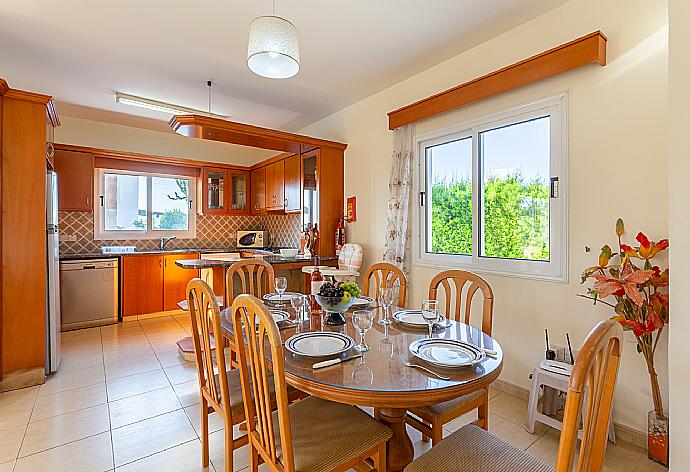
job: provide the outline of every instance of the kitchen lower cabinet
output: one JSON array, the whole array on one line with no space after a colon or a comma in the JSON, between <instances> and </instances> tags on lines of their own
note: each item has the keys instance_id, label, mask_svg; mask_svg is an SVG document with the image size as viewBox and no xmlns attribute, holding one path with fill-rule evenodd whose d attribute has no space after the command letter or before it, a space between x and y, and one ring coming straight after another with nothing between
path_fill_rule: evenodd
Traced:
<instances>
[{"instance_id":1,"label":"kitchen lower cabinet","mask_svg":"<svg viewBox=\"0 0 690 472\"><path fill-rule=\"evenodd\" d=\"M121 292L121 299L122 313L123 317L163 311L163 266L164 256L160 254L152 255L128 255L122 257Z\"/></svg>"},{"instance_id":2,"label":"kitchen lower cabinet","mask_svg":"<svg viewBox=\"0 0 690 472\"><path fill-rule=\"evenodd\" d=\"M167 254L164 256L163 287L163 310L174 310L179 309L177 303L187 298L186 287L188 282L199 275L198 271L181 268L174 263L179 260L199 259L199 253L194 253L190 254Z\"/></svg>"},{"instance_id":3,"label":"kitchen lower cabinet","mask_svg":"<svg viewBox=\"0 0 690 472\"><path fill-rule=\"evenodd\" d=\"M183 269L174 264L177 260L190 259L199 259L199 253L175 253L171 254L146 254L122 256L121 273L121 304L123 317L132 316L178 309L177 303L186 298L186 286L189 280L198 276L198 271Z\"/></svg>"}]
</instances>

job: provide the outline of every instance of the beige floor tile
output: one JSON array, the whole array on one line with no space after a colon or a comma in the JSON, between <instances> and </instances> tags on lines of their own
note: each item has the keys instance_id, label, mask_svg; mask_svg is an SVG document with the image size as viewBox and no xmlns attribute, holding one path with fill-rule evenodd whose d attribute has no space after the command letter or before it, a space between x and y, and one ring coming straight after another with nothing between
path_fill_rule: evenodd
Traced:
<instances>
[{"instance_id":1,"label":"beige floor tile","mask_svg":"<svg viewBox=\"0 0 690 472\"><path fill-rule=\"evenodd\" d=\"M30 421L33 422L95 406L107 403L105 382L44 396L38 397L33 410Z\"/></svg>"},{"instance_id":2,"label":"beige floor tile","mask_svg":"<svg viewBox=\"0 0 690 472\"><path fill-rule=\"evenodd\" d=\"M489 418L489 431L496 436L511 444L515 447L520 449L525 450L541 438L541 434L532 434L526 431L522 425L519 425L500 417L494 414L490 413ZM535 429L536 432L544 433L545 430Z\"/></svg>"},{"instance_id":3,"label":"beige floor tile","mask_svg":"<svg viewBox=\"0 0 690 472\"><path fill-rule=\"evenodd\" d=\"M20 452L20 457L26 456L91 436L106 432L110 429L107 405L104 404L35 422L29 424Z\"/></svg>"},{"instance_id":4,"label":"beige floor tile","mask_svg":"<svg viewBox=\"0 0 690 472\"><path fill-rule=\"evenodd\" d=\"M210 463L208 468L201 467L201 442L197 439L174 447L136 461L116 469L116 472L140 472L163 471L188 472L201 472L214 471L213 467Z\"/></svg>"},{"instance_id":5,"label":"beige floor tile","mask_svg":"<svg viewBox=\"0 0 690 472\"><path fill-rule=\"evenodd\" d=\"M0 393L0 406L4 404L21 402L25 402L32 405L35 400L39 390L39 386L34 386L36 387L31 387L8 391Z\"/></svg>"},{"instance_id":6,"label":"beige floor tile","mask_svg":"<svg viewBox=\"0 0 690 472\"><path fill-rule=\"evenodd\" d=\"M185 407L198 404L200 401L200 397L199 384L197 380L192 381L174 385L173 388L181 403Z\"/></svg>"},{"instance_id":7,"label":"beige floor tile","mask_svg":"<svg viewBox=\"0 0 690 472\"><path fill-rule=\"evenodd\" d=\"M172 385L174 385L191 381L197 381L197 374L198 374L196 365L192 363L186 363L186 364L169 367L164 369L166 375L170 381Z\"/></svg>"},{"instance_id":8,"label":"beige floor tile","mask_svg":"<svg viewBox=\"0 0 690 472\"><path fill-rule=\"evenodd\" d=\"M75 370L80 370L103 366L103 354L101 350L86 353L79 352L63 353L59 367L59 371L63 372Z\"/></svg>"},{"instance_id":9,"label":"beige floor tile","mask_svg":"<svg viewBox=\"0 0 690 472\"><path fill-rule=\"evenodd\" d=\"M25 401L24 400L15 402L3 404L0 405L0 431L25 426L28 422L32 412L33 402Z\"/></svg>"},{"instance_id":10,"label":"beige floor tile","mask_svg":"<svg viewBox=\"0 0 690 472\"><path fill-rule=\"evenodd\" d=\"M556 457L557 453L559 440L560 436L560 432L551 428L547 433L542 436L529 447L525 450L530 454L535 457L552 466L555 466Z\"/></svg>"},{"instance_id":11,"label":"beige floor tile","mask_svg":"<svg viewBox=\"0 0 690 472\"><path fill-rule=\"evenodd\" d=\"M419 441L414 444L414 457L417 458L423 454L424 453L431 449L432 446L430 441L428 442Z\"/></svg>"},{"instance_id":12,"label":"beige floor tile","mask_svg":"<svg viewBox=\"0 0 690 472\"><path fill-rule=\"evenodd\" d=\"M158 370L161 368L158 358L152 353L151 354L143 357L136 356L129 359L124 359L108 363L105 364L106 379L108 380L131 376L137 374Z\"/></svg>"},{"instance_id":13,"label":"beige floor tile","mask_svg":"<svg viewBox=\"0 0 690 472\"><path fill-rule=\"evenodd\" d=\"M199 404L189 406L184 409L198 435L201 436L201 409ZM218 413L214 412L209 414L209 434L224 429L224 423L221 417Z\"/></svg>"},{"instance_id":14,"label":"beige floor tile","mask_svg":"<svg viewBox=\"0 0 690 472\"><path fill-rule=\"evenodd\" d=\"M101 338L100 335L101 330L100 327L95 327L91 328L87 328L69 331L65 331L61 333L61 338L63 343L80 341L81 342L88 340L96 340L100 341Z\"/></svg>"},{"instance_id":15,"label":"beige floor tile","mask_svg":"<svg viewBox=\"0 0 690 472\"><path fill-rule=\"evenodd\" d=\"M176 410L183 408L171 386L162 389L149 392L139 395L129 397L109 403L111 426L113 429Z\"/></svg>"},{"instance_id":16,"label":"beige floor tile","mask_svg":"<svg viewBox=\"0 0 690 472\"><path fill-rule=\"evenodd\" d=\"M510 421L517 424L525 424L527 413L527 401L506 393L501 393L490 400L489 405L490 412Z\"/></svg>"},{"instance_id":17,"label":"beige floor tile","mask_svg":"<svg viewBox=\"0 0 690 472\"><path fill-rule=\"evenodd\" d=\"M13 461L17 458L24 436L26 430L26 426L20 426L15 428L4 430L0 432L0 463L5 463L9 461Z\"/></svg>"},{"instance_id":18,"label":"beige floor tile","mask_svg":"<svg viewBox=\"0 0 690 472\"><path fill-rule=\"evenodd\" d=\"M144 332L138 322L133 323L120 323L101 327L101 338L103 342L114 340L123 340L128 337L141 335Z\"/></svg>"},{"instance_id":19,"label":"beige floor tile","mask_svg":"<svg viewBox=\"0 0 690 472\"><path fill-rule=\"evenodd\" d=\"M15 463L15 461L12 461L4 463L0 463L0 472L13 472Z\"/></svg>"},{"instance_id":20,"label":"beige floor tile","mask_svg":"<svg viewBox=\"0 0 690 472\"><path fill-rule=\"evenodd\" d=\"M224 455L225 451L225 436L224 431L218 431L209 435L210 442L209 443L210 455L211 461L216 470L221 471L225 471L225 459ZM249 452L248 447L246 445L238 449L235 449L233 453L233 471L239 471L249 466ZM235 430L235 437L237 437L237 433Z\"/></svg>"},{"instance_id":21,"label":"beige floor tile","mask_svg":"<svg viewBox=\"0 0 690 472\"><path fill-rule=\"evenodd\" d=\"M179 355L176 349L175 352L171 354L156 354L157 357L160 363L164 368L179 365L190 365L195 366L195 363L187 361Z\"/></svg>"},{"instance_id":22,"label":"beige floor tile","mask_svg":"<svg viewBox=\"0 0 690 472\"><path fill-rule=\"evenodd\" d=\"M444 429L448 430L449 432L453 432L477 419L477 409L473 410L473 411L466 413L459 417L449 422L444 425Z\"/></svg>"},{"instance_id":23,"label":"beige floor tile","mask_svg":"<svg viewBox=\"0 0 690 472\"><path fill-rule=\"evenodd\" d=\"M104 382L105 380L104 367L102 365L81 369L64 371L59 369L57 372L47 377L46 382L39 390L39 397L77 388Z\"/></svg>"},{"instance_id":24,"label":"beige floor tile","mask_svg":"<svg viewBox=\"0 0 690 472\"><path fill-rule=\"evenodd\" d=\"M113 401L171 386L162 369L158 370L134 375L131 376L107 381L107 393L109 401Z\"/></svg>"},{"instance_id":25,"label":"beige floor tile","mask_svg":"<svg viewBox=\"0 0 690 472\"><path fill-rule=\"evenodd\" d=\"M637 462L633 464L632 469L628 468L624 470L628 471L632 470L635 472L666 472L670 470L648 459L646 452L639 458Z\"/></svg>"},{"instance_id":26,"label":"beige floor tile","mask_svg":"<svg viewBox=\"0 0 690 472\"><path fill-rule=\"evenodd\" d=\"M112 430L112 434L115 462L116 466L123 465L183 443L197 438L196 434L184 411L182 409Z\"/></svg>"},{"instance_id":27,"label":"beige floor tile","mask_svg":"<svg viewBox=\"0 0 690 472\"><path fill-rule=\"evenodd\" d=\"M19 459L16 464L15 472L59 471L80 472L104 472L113 468L113 460L110 433L106 432L36 454Z\"/></svg>"}]
</instances>

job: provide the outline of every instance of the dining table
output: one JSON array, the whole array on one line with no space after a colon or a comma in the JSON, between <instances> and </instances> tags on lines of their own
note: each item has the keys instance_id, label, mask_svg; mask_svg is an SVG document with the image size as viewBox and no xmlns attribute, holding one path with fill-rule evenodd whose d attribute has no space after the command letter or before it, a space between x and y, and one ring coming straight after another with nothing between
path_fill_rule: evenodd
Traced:
<instances>
[{"instance_id":1,"label":"dining table","mask_svg":"<svg viewBox=\"0 0 690 472\"><path fill-rule=\"evenodd\" d=\"M445 368L433 365L412 355L409 350L410 343L429 336L428 328L422 329L411 327L395 321L388 325L382 325L378 322L385 315L382 307L371 307L375 312L374 326L365 334L365 342L372 348L359 358L342 362L328 367L315 369L313 365L320 361L337 358L346 359L359 353L354 349L334 356L317 358L295 355L283 346L285 378L287 383L307 394L332 401L352 405L375 408L378 420L390 427L393 434L387 445L387 469L394 472L401 471L414 459L414 448L406 427L407 409L444 402L489 386L500 374L503 364L503 352L500 345L495 339L472 326L452 320L445 320L434 329L432 337L464 341L493 352L472 366ZM352 312L363 307L353 307L344 314L347 323L338 327L324 324L324 314L303 314L299 318L291 306L278 308L290 314L290 319L278 324L283 342L296 334L319 331L345 333L358 343L359 335L352 323ZM231 319L231 307L221 312L222 333L234 349L234 332ZM427 368L447 378L441 379L418 368L406 366L403 361ZM391 306L389 315L404 308ZM337 431L333 431L334 445L337 445Z\"/></svg>"}]
</instances>

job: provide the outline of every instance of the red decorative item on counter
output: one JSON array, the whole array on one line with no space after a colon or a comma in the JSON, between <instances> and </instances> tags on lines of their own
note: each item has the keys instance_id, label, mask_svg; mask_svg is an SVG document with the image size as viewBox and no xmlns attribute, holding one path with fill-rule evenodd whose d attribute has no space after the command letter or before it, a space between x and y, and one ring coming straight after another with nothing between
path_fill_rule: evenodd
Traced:
<instances>
[{"instance_id":1,"label":"red decorative item on counter","mask_svg":"<svg viewBox=\"0 0 690 472\"><path fill-rule=\"evenodd\" d=\"M321 306L317 302L315 295L318 294L322 284L324 283L324 278L322 274L319 269L320 260L318 256L314 256L314 269L311 275L311 287L310 304L311 314L321 314L322 310Z\"/></svg>"}]
</instances>

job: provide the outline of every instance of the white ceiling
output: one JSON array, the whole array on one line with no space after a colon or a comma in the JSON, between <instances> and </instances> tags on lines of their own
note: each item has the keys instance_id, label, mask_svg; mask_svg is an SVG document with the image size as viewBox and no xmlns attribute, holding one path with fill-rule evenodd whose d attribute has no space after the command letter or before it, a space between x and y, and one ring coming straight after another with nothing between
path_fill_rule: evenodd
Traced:
<instances>
[{"instance_id":1,"label":"white ceiling","mask_svg":"<svg viewBox=\"0 0 690 472\"><path fill-rule=\"evenodd\" d=\"M276 13L292 21L299 30L301 69L297 76L283 81L256 77L245 65L248 25L252 18L271 12L271 0L128 0L106 1L82 0L1 0L0 5L0 74L12 87L54 95L63 114L122 123L130 116L134 126L163 128L168 115L115 103L114 94L118 91L196 108L207 109L206 79L214 80L212 111L237 121L294 131L550 10L568 0L276 0Z\"/></svg>"}]
</instances>

